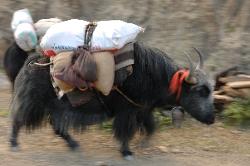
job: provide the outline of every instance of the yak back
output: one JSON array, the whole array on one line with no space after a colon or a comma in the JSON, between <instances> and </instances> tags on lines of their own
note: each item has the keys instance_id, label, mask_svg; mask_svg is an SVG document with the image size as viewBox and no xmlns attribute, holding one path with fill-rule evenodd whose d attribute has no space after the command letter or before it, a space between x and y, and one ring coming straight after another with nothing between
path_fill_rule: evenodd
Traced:
<instances>
[{"instance_id":1,"label":"yak back","mask_svg":"<svg viewBox=\"0 0 250 166\"><path fill-rule=\"evenodd\" d=\"M173 74L178 70L177 64L165 53L158 49L154 48L147 47L140 43L136 42L134 45L134 57L133 74L126 79L121 88L124 92L126 94L136 101L136 102L151 105L158 101L163 95L166 96L169 84Z\"/></svg>"}]
</instances>

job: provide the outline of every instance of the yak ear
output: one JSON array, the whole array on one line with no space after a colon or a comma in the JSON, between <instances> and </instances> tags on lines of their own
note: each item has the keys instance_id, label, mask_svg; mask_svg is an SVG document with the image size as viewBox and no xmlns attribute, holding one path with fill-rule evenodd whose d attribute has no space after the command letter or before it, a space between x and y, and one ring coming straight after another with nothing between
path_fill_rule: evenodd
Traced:
<instances>
[{"instance_id":1,"label":"yak ear","mask_svg":"<svg viewBox=\"0 0 250 166\"><path fill-rule=\"evenodd\" d=\"M197 82L198 82L196 77L192 76L190 77L189 75L185 80L186 83L193 85L197 84Z\"/></svg>"},{"instance_id":2,"label":"yak ear","mask_svg":"<svg viewBox=\"0 0 250 166\"><path fill-rule=\"evenodd\" d=\"M185 54L189 63L189 74L187 78L186 76L185 82L189 83L187 84L193 84L191 85L196 84L198 83L196 82L198 82L196 77L194 76L194 72L195 70L193 64L189 55L185 52Z\"/></svg>"}]
</instances>

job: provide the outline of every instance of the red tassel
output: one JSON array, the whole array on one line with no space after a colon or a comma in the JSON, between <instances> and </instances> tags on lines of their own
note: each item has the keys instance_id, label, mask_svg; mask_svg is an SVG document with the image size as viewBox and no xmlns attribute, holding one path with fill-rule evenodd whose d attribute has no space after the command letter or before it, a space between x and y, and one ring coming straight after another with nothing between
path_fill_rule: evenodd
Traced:
<instances>
[{"instance_id":1,"label":"red tassel","mask_svg":"<svg viewBox=\"0 0 250 166\"><path fill-rule=\"evenodd\" d=\"M176 72L173 76L170 82L170 84L169 89L172 94L176 94L176 100L179 101L180 96L182 88L182 84L186 77L187 78L189 74L189 71L187 70L180 70Z\"/></svg>"}]
</instances>

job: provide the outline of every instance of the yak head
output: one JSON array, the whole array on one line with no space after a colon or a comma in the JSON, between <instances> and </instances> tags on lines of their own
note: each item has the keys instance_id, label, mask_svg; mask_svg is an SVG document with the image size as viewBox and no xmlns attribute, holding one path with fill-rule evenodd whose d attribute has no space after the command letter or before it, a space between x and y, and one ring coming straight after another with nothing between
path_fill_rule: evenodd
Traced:
<instances>
[{"instance_id":1,"label":"yak head","mask_svg":"<svg viewBox=\"0 0 250 166\"><path fill-rule=\"evenodd\" d=\"M210 124L214 123L215 116L214 115L214 109L212 93L212 87L208 80L208 78L202 69L203 65L203 59L201 54L196 48L195 50L199 56L199 62L197 66L195 68L194 66L190 59L188 55L187 56L189 63L190 67L186 76L183 80L181 87L182 89L180 94L179 95L179 103L184 109L187 112L193 117L199 121L206 124Z\"/></svg>"}]
</instances>

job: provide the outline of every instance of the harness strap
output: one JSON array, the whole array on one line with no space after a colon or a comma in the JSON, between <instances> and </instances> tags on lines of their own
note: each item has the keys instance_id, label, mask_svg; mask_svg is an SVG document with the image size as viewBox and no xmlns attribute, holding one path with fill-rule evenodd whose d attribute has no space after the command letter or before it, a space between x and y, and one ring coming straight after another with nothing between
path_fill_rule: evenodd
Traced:
<instances>
[{"instance_id":1,"label":"harness strap","mask_svg":"<svg viewBox=\"0 0 250 166\"><path fill-rule=\"evenodd\" d=\"M114 86L113 89L115 90L121 95L130 103L138 107L142 108L145 106L140 104L139 104L135 102L122 92L118 87Z\"/></svg>"},{"instance_id":2,"label":"harness strap","mask_svg":"<svg viewBox=\"0 0 250 166\"><path fill-rule=\"evenodd\" d=\"M94 89L93 90L93 91L95 94L98 100L102 105L105 110L106 110L109 116L113 115L112 114L112 112L108 107L100 95L100 93Z\"/></svg>"},{"instance_id":3,"label":"harness strap","mask_svg":"<svg viewBox=\"0 0 250 166\"><path fill-rule=\"evenodd\" d=\"M86 27L85 31L84 42L84 47L88 50L90 50L91 46L91 41L93 34L94 31L97 25L97 23L95 22L90 22Z\"/></svg>"}]
</instances>

